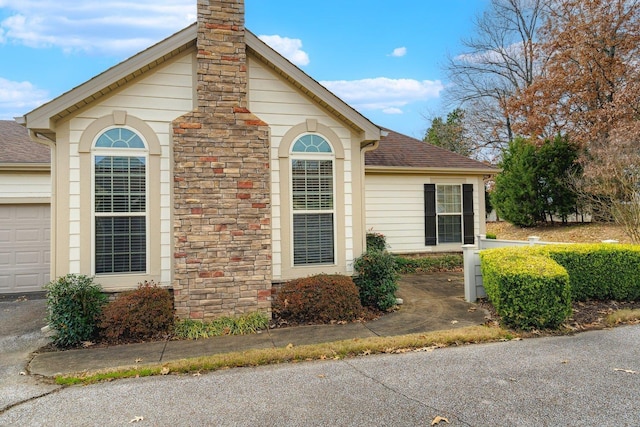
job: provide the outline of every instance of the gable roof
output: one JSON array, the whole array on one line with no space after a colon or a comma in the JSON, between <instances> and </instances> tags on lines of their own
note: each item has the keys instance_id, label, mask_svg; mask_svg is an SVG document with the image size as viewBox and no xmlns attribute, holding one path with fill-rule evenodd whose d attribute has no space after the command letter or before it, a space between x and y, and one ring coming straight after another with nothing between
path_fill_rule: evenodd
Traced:
<instances>
[{"instance_id":1,"label":"gable roof","mask_svg":"<svg viewBox=\"0 0 640 427\"><path fill-rule=\"evenodd\" d=\"M48 165L50 162L50 148L35 142L30 139L27 129L16 122L11 120L0 120L0 164L10 164L14 165L23 164L35 164Z\"/></svg>"},{"instance_id":2,"label":"gable roof","mask_svg":"<svg viewBox=\"0 0 640 427\"><path fill-rule=\"evenodd\" d=\"M55 122L115 90L170 59L195 46L197 37L197 22L190 26L182 30L124 61L114 66L97 76L28 113L22 119L28 128L50 139L55 141ZM245 41L247 48L273 69L355 130L361 132L364 141L374 141L380 138L380 129L359 113L300 69L255 36L250 31L245 30Z\"/></svg>"},{"instance_id":3,"label":"gable roof","mask_svg":"<svg viewBox=\"0 0 640 427\"><path fill-rule=\"evenodd\" d=\"M365 164L366 170L374 170L417 171L421 170L433 172L437 171L473 174L497 174L498 169L480 162L408 136L384 128L386 135L382 136L376 149L365 153Z\"/></svg>"}]
</instances>

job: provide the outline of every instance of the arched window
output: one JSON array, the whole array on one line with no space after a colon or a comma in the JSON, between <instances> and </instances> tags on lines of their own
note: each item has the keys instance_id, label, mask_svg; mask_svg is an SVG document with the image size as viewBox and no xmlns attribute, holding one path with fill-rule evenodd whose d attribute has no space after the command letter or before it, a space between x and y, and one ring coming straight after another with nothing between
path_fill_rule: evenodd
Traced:
<instances>
[{"instance_id":1,"label":"arched window","mask_svg":"<svg viewBox=\"0 0 640 427\"><path fill-rule=\"evenodd\" d=\"M331 146L324 138L315 134L307 134L296 140L292 145L290 156L291 162L291 185L293 237L293 266L324 264L335 264L335 193L334 162L335 156Z\"/></svg>"},{"instance_id":2,"label":"arched window","mask_svg":"<svg viewBox=\"0 0 640 427\"><path fill-rule=\"evenodd\" d=\"M143 273L147 271L147 177L148 149L140 135L131 129L120 127L114 127L99 134L93 145L93 195L94 235L94 274L133 273Z\"/></svg>"}]
</instances>

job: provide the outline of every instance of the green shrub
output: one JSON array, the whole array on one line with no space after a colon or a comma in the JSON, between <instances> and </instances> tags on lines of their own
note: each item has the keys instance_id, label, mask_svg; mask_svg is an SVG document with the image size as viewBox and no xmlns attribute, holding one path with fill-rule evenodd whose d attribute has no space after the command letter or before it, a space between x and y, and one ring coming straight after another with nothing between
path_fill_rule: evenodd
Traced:
<instances>
[{"instance_id":1,"label":"green shrub","mask_svg":"<svg viewBox=\"0 0 640 427\"><path fill-rule=\"evenodd\" d=\"M460 271L463 267L463 258L462 254L446 254L442 255L428 256L416 258L408 258L400 256L395 256L395 263L396 271L401 274L408 274L432 272L453 271Z\"/></svg>"},{"instance_id":2,"label":"green shrub","mask_svg":"<svg viewBox=\"0 0 640 427\"><path fill-rule=\"evenodd\" d=\"M493 233L486 233L485 238L487 239L491 239L493 240L497 239L497 235Z\"/></svg>"},{"instance_id":3,"label":"green shrub","mask_svg":"<svg viewBox=\"0 0 640 427\"><path fill-rule=\"evenodd\" d=\"M386 250L388 246L386 242L386 238L383 234L379 233L371 232L367 232L366 237L366 250L371 251L375 250L382 251Z\"/></svg>"},{"instance_id":4,"label":"green shrub","mask_svg":"<svg viewBox=\"0 0 640 427\"><path fill-rule=\"evenodd\" d=\"M267 328L269 323L269 319L264 313L258 312L252 312L236 317L230 317L226 316L217 318L210 321L201 321L189 319L180 320L176 322L174 332L177 337L185 339L194 339L207 338L225 335L242 335L254 333Z\"/></svg>"},{"instance_id":5,"label":"green shrub","mask_svg":"<svg viewBox=\"0 0 640 427\"><path fill-rule=\"evenodd\" d=\"M631 245L593 244L573 244L571 245L552 245L541 247L536 247L535 252L548 256L565 268L569 274L572 296L574 301L597 300L603 300L634 301L640 299L640 247Z\"/></svg>"},{"instance_id":6,"label":"green shrub","mask_svg":"<svg viewBox=\"0 0 640 427\"><path fill-rule=\"evenodd\" d=\"M115 300L106 305L103 311L100 323L101 335L107 342L126 342L160 338L164 337L172 332L174 321L173 299L168 290L160 288L153 282L144 281L136 290L123 293L117 296Z\"/></svg>"},{"instance_id":7,"label":"green shrub","mask_svg":"<svg viewBox=\"0 0 640 427\"><path fill-rule=\"evenodd\" d=\"M359 290L360 298L362 305L377 308L381 310L388 310L396 304L395 292L397 291L397 283L399 276L396 270L396 260L394 256L385 251L368 251L354 261L354 268L357 274L354 280Z\"/></svg>"},{"instance_id":8,"label":"green shrub","mask_svg":"<svg viewBox=\"0 0 640 427\"><path fill-rule=\"evenodd\" d=\"M102 292L101 287L93 282L93 278L83 275L69 274L50 282L44 287L47 292L47 322L55 331L54 344L62 348L76 346L82 342L92 340L96 333L98 320L107 298Z\"/></svg>"},{"instance_id":9,"label":"green shrub","mask_svg":"<svg viewBox=\"0 0 640 427\"><path fill-rule=\"evenodd\" d=\"M326 323L332 321L353 321L362 315L362 306L359 299L358 290L350 277L341 275L328 275L322 274L305 278L292 280L284 284L277 294L272 309L274 314L279 317L297 322Z\"/></svg>"},{"instance_id":10,"label":"green shrub","mask_svg":"<svg viewBox=\"0 0 640 427\"><path fill-rule=\"evenodd\" d=\"M488 297L506 325L526 330L538 328L557 328L571 315L571 294L568 273L563 267L548 257L528 253L517 248L501 248L480 252L484 287Z\"/></svg>"}]
</instances>

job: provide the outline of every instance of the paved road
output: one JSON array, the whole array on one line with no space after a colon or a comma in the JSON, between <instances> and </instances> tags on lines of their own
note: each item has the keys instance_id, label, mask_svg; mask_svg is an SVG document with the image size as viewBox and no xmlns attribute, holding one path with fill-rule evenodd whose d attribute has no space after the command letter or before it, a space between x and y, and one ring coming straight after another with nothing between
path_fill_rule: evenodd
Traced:
<instances>
[{"instance_id":1,"label":"paved road","mask_svg":"<svg viewBox=\"0 0 640 427\"><path fill-rule=\"evenodd\" d=\"M222 371L200 376L170 376L118 381L83 387L71 387L22 404L0 414L0 425L49 426L65 425L102 426L137 425L143 426L260 425L304 426L349 425L428 426L437 415L447 418L450 424L443 422L439 426L640 426L640 348L640 325L585 333L570 337L558 337L450 348L427 352L365 357L339 361L314 362ZM137 417L145 418L137 423L129 423Z\"/></svg>"}]
</instances>

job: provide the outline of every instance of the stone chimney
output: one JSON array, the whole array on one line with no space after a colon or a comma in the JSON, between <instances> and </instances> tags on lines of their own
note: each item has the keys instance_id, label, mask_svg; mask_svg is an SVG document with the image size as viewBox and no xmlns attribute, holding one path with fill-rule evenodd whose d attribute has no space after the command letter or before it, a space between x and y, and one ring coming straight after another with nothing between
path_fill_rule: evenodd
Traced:
<instances>
[{"instance_id":1,"label":"stone chimney","mask_svg":"<svg viewBox=\"0 0 640 427\"><path fill-rule=\"evenodd\" d=\"M202 319L254 311L271 312L271 242L269 144L269 127L247 109L247 67L243 0L198 0L197 65L197 106L195 110L173 122L174 190L174 274L173 283L177 316L184 318Z\"/></svg>"}]
</instances>

